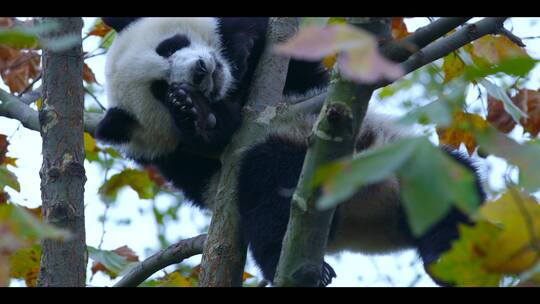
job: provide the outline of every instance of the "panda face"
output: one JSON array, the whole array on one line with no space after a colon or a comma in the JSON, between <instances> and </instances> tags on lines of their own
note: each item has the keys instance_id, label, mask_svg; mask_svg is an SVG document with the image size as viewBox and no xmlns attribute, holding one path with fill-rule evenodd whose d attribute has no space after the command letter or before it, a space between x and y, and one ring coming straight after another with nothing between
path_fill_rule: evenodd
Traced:
<instances>
[{"instance_id":1,"label":"panda face","mask_svg":"<svg viewBox=\"0 0 540 304\"><path fill-rule=\"evenodd\" d=\"M218 21L214 18L143 18L134 22L119 32L108 52L105 71L107 80L107 94L110 107L119 107L133 114L142 126L134 133L133 140L126 146L126 152L133 157L153 158L173 151L181 140L181 135L175 127L168 111L160 99L164 98L168 85L175 83L187 83L199 90L212 102L220 102L233 87L233 78L231 74L231 66L221 53L222 46L221 38L218 32Z\"/></svg>"}]
</instances>

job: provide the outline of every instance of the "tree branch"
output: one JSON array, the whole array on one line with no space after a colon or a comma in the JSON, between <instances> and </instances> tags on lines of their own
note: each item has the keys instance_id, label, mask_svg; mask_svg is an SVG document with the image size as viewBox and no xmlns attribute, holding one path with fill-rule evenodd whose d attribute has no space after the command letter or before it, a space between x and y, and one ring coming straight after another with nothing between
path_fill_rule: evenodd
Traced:
<instances>
[{"instance_id":1,"label":"tree branch","mask_svg":"<svg viewBox=\"0 0 540 304\"><path fill-rule=\"evenodd\" d=\"M388 43L381 48L381 53L386 57L396 62L401 62L407 59L411 55L459 26L465 24L472 17L443 17L445 18L440 18L429 24L416 30L415 32L404 38L398 41L393 41Z\"/></svg>"},{"instance_id":2,"label":"tree branch","mask_svg":"<svg viewBox=\"0 0 540 304\"><path fill-rule=\"evenodd\" d=\"M320 191L311 185L317 168L339 158L353 153L355 140L365 115L374 87L370 85L354 83L342 78L337 69L334 69L325 101L309 140L309 146L304 162L296 190L292 197L289 221L283 241L283 245L274 281L275 286L318 286L321 282L321 269L324 259L324 253L335 208L321 211L316 208L315 203L319 196ZM378 37L383 37L389 34L389 18L350 18L349 22L362 28L367 27ZM323 278L324 284L328 284L329 278Z\"/></svg>"},{"instance_id":3,"label":"tree branch","mask_svg":"<svg viewBox=\"0 0 540 304\"><path fill-rule=\"evenodd\" d=\"M508 30L504 28L502 28L497 32L500 34L504 35L517 45L521 47L525 47L527 46L523 43L522 39L515 35L511 32Z\"/></svg>"},{"instance_id":4,"label":"tree branch","mask_svg":"<svg viewBox=\"0 0 540 304\"><path fill-rule=\"evenodd\" d=\"M0 116L18 120L27 128L34 131L40 131L40 128L38 116L38 112L30 107L26 102L4 90L0 89L0 107ZM84 112L84 130L93 135L97 125L105 115L101 113Z\"/></svg>"},{"instance_id":5,"label":"tree branch","mask_svg":"<svg viewBox=\"0 0 540 304\"><path fill-rule=\"evenodd\" d=\"M447 55L465 45L480 38L485 35L499 33L503 29L503 24L507 17L501 17L497 18L486 18L474 24L470 24L465 26L461 29L450 35L434 42L424 48L411 56L406 60L401 63L405 71L405 75ZM322 107L326 93L319 95L293 105L290 107L296 111L305 111L311 113L317 112ZM385 45L381 51L389 58L395 59L401 56L398 50L389 48ZM382 81L376 85L376 88L381 88L396 81ZM429 39L427 37L423 38L414 38L425 42ZM439 32L442 32L442 25L439 25L441 28ZM410 35L416 34L416 32Z\"/></svg>"},{"instance_id":6,"label":"tree branch","mask_svg":"<svg viewBox=\"0 0 540 304\"><path fill-rule=\"evenodd\" d=\"M201 271L199 277L200 286L241 286L247 248L241 234L236 194L235 192L240 158L242 149L262 136L267 129L267 124L257 119L265 113L275 113L275 105L281 100L289 59L274 54L270 49L273 44L285 41L295 32L298 25L298 18L270 18L267 36L267 46L258 64L244 111L242 127L234 136L222 155L222 165L220 181L214 201L215 205L201 264ZM271 115L267 115L270 120Z\"/></svg>"},{"instance_id":7,"label":"tree branch","mask_svg":"<svg viewBox=\"0 0 540 304\"><path fill-rule=\"evenodd\" d=\"M113 287L136 287L157 271L161 270L168 266L180 263L185 259L202 253L207 236L206 234L201 234L201 235L187 239L182 240L156 253L145 260L139 263L133 268L119 281Z\"/></svg>"},{"instance_id":8,"label":"tree branch","mask_svg":"<svg viewBox=\"0 0 540 304\"><path fill-rule=\"evenodd\" d=\"M473 24L469 24L454 33L427 46L420 51L414 54L408 59L402 63L405 73L409 73L425 65L445 56L471 42L478 39L487 34L494 34L500 31L507 17L492 17L488 18L485 18ZM384 86L388 84L387 82L379 86Z\"/></svg>"}]
</instances>

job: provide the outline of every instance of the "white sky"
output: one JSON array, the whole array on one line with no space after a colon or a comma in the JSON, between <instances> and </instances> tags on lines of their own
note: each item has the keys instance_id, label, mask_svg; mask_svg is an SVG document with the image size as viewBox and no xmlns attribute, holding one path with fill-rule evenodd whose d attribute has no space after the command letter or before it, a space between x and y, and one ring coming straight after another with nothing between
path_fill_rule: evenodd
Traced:
<instances>
[{"instance_id":1,"label":"white sky","mask_svg":"<svg viewBox=\"0 0 540 304\"><path fill-rule=\"evenodd\" d=\"M403 253L383 256L365 256L358 254L345 253L326 258L327 262L332 265L338 275L331 286L407 286L417 279L418 273L422 274L414 286L434 286L430 279L424 275L414 251L407 251ZM102 248L111 249L126 245L133 249L141 258L147 257L159 247L156 228L151 211L151 202L147 200L140 200L134 191L128 189L120 192L117 201L108 212L108 221L105 227L106 232ZM41 141L39 133L25 129L16 121L0 117L0 133L10 136L9 155L17 158L18 168L12 170L17 174L21 187L21 193L9 191L13 202L33 207L41 204L39 171L41 164ZM88 179L85 188L87 245L97 247L101 239L102 227L98 219L104 213L104 205L99 199L97 192L104 178L103 173L97 166L84 162ZM197 235L202 228L209 224L209 218L198 210L185 204L179 211L180 220L167 226L167 239L172 241ZM513 18L506 23L506 28L512 30L518 37L540 36L540 18ZM492 188L500 188L504 185L501 178L505 168L503 161L490 157L489 161L484 163L485 174ZM99 83L104 84L104 55L86 60L93 70ZM530 55L534 58L540 58L540 39L524 40ZM90 284L94 286L111 286L114 282L104 275L98 273ZM534 69L528 88L538 90L540 78L540 65ZM425 17L406 21L410 31L429 22ZM169 206L171 198L162 194L156 200L156 206L163 208ZM84 43L84 51L92 51L97 45L99 39L89 38ZM383 111L395 112L392 100L377 104ZM249 262L246 271L258 276L259 272L253 267L253 263ZM131 219L131 225L115 225L116 220ZM200 255L184 262L194 265L200 262ZM94 18L85 18L85 30L92 26ZM400 101L404 96L397 94L393 101ZM102 103L107 103L104 95L98 95ZM21 282L14 282L13 286L19 286ZM143 214L139 210L146 210ZM409 266L413 263L417 266Z\"/></svg>"}]
</instances>

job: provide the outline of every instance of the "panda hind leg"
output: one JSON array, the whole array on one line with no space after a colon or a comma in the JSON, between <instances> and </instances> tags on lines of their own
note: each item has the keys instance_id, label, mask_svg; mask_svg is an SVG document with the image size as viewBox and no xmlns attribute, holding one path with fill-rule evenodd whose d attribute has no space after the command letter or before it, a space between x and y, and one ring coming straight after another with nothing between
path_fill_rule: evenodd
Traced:
<instances>
[{"instance_id":1,"label":"panda hind leg","mask_svg":"<svg viewBox=\"0 0 540 304\"><path fill-rule=\"evenodd\" d=\"M289 218L291 198L298 181L307 148L305 144L296 142L275 135L270 136L267 140L248 149L243 156L238 179L238 197L242 231L257 265L261 270L266 280L273 282L281 251L283 238L285 234ZM332 278L336 276L334 271L330 265L324 262L321 271L320 286L326 286L331 282Z\"/></svg>"}]
</instances>

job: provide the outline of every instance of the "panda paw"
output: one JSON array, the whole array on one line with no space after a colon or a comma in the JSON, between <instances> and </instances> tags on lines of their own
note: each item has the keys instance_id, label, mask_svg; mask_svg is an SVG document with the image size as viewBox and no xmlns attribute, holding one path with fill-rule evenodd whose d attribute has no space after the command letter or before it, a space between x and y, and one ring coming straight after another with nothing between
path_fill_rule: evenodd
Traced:
<instances>
[{"instance_id":1,"label":"panda paw","mask_svg":"<svg viewBox=\"0 0 540 304\"><path fill-rule=\"evenodd\" d=\"M331 283L333 278L336 278L337 276L334 270L328 263L324 262L323 263L321 271L321 278L319 283L319 287L325 287Z\"/></svg>"},{"instance_id":2,"label":"panda paw","mask_svg":"<svg viewBox=\"0 0 540 304\"><path fill-rule=\"evenodd\" d=\"M167 96L168 103L167 103L174 116L185 122L193 122L197 120L198 116L198 112L192 99L190 95L190 87L180 84L172 84L169 88Z\"/></svg>"}]
</instances>

